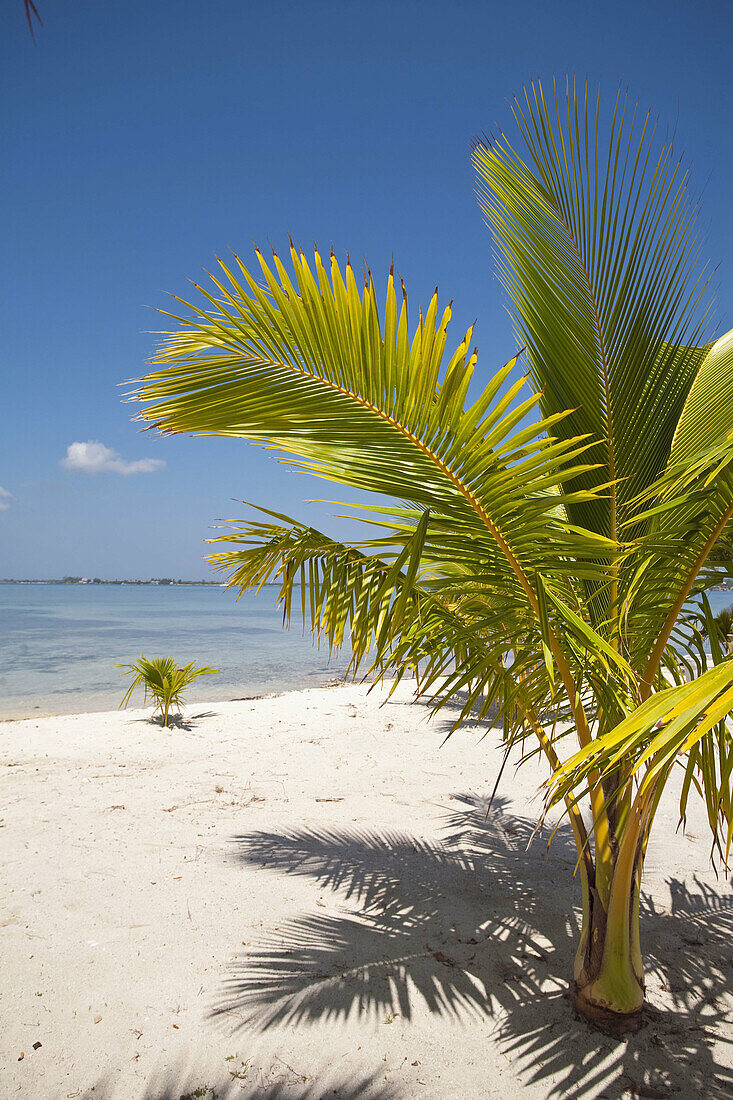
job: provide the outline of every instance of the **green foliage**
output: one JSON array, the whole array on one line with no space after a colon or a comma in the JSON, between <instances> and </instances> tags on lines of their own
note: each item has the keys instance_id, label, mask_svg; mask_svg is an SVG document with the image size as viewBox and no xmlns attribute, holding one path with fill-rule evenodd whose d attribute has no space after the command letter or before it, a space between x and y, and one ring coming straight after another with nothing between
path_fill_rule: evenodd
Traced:
<instances>
[{"instance_id":1,"label":"green foliage","mask_svg":"<svg viewBox=\"0 0 733 1100\"><path fill-rule=\"evenodd\" d=\"M154 705L154 710L160 712L163 726L167 728L170 708L180 708L183 704L183 694L198 677L219 672L209 666L196 668L193 662L180 668L172 657L162 657L150 659L141 654L136 664L117 666L126 670L122 675L132 675L133 679L120 704L120 708L126 707L133 693L138 686L142 686L144 690L144 707L150 700Z\"/></svg>"},{"instance_id":2,"label":"green foliage","mask_svg":"<svg viewBox=\"0 0 733 1100\"><path fill-rule=\"evenodd\" d=\"M638 928L640 872L657 805L675 763L682 763L681 815L693 790L702 794L717 850L728 856L733 828L730 665L716 641L709 669L703 640L711 618L704 594L730 567L728 545L733 517L733 332L711 341L707 334L706 277L698 262L694 207L673 150L619 98L607 114L568 84L563 97L534 86L513 107L519 135L516 149L503 134L473 150L482 207L492 232L529 373L517 377L517 355L496 373L479 375L471 330L450 350L447 335L451 307L439 310L437 292L412 325L404 286L399 294L390 272L381 309L372 276L291 248L292 276L277 255L251 272L238 257L213 277L200 305L188 304L135 396L146 405L139 418L165 433L222 434L264 443L317 476L379 495L381 500L363 511L365 538L348 545L276 512L225 527L212 562L240 592L277 579L287 622L293 611L333 648L349 644L355 669L369 656L377 673L416 674L419 690L438 706L461 695L462 714L498 712L507 749L534 738L552 773L549 801L563 800L575 833L583 885L584 921L575 974L577 1004L589 1016L637 1022L643 987ZM590 803L590 831L578 808L586 795Z\"/></svg>"},{"instance_id":3,"label":"green foliage","mask_svg":"<svg viewBox=\"0 0 733 1100\"><path fill-rule=\"evenodd\" d=\"M733 634L733 604L729 607L722 609L714 619L718 637L724 647L730 635ZM702 627L703 636L707 636L708 632L707 624Z\"/></svg>"}]
</instances>

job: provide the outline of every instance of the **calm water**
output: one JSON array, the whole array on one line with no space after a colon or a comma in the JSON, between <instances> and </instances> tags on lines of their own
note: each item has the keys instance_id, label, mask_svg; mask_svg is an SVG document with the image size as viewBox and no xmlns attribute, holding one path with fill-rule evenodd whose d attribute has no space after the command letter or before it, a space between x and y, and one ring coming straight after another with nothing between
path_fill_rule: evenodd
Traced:
<instances>
[{"instance_id":1,"label":"calm water","mask_svg":"<svg viewBox=\"0 0 733 1100\"><path fill-rule=\"evenodd\" d=\"M327 648L319 649L297 629L284 631L275 602L275 588L266 588L258 595L247 594L236 604L233 593L217 587L54 585L0 585L0 719L46 713L68 713L116 708L127 685L116 665L134 661L141 652L149 656L172 655L181 663L209 664L221 671L194 684L191 701L228 699L322 684L344 673L349 659L344 652L329 663ZM710 601L715 613L733 602L733 592L712 592Z\"/></svg>"},{"instance_id":2,"label":"calm water","mask_svg":"<svg viewBox=\"0 0 733 1100\"><path fill-rule=\"evenodd\" d=\"M200 679L191 689L190 700L218 700L324 684L344 672L349 659L342 653L329 664L327 647L319 649L298 628L283 630L281 613L275 606L275 588L266 588L258 595L245 595L236 604L234 594L219 587L60 585L0 585L0 718L46 713L66 713L112 709L119 704L127 681L115 665L133 662L141 652L148 656L171 655L181 663L193 661L220 669L220 673Z\"/></svg>"}]
</instances>

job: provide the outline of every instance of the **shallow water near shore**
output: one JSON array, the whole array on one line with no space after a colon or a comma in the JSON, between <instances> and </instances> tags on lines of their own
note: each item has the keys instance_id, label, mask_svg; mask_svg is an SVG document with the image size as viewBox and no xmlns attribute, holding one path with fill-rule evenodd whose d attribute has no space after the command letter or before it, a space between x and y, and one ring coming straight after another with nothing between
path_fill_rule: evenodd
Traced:
<instances>
[{"instance_id":1,"label":"shallow water near shore","mask_svg":"<svg viewBox=\"0 0 733 1100\"><path fill-rule=\"evenodd\" d=\"M181 663L192 661L219 669L218 674L199 679L188 696L193 701L218 700L319 686L343 675L349 660L344 652L329 662L328 647L317 647L295 622L289 631L282 627L282 612L275 606L276 587L266 587L258 594L246 594L237 603L234 592L218 586L172 586L25 584L0 584L0 719L115 709L120 702L128 682L117 665L134 662L142 651L148 656L171 655ZM131 704L142 705L142 692Z\"/></svg>"},{"instance_id":2,"label":"shallow water near shore","mask_svg":"<svg viewBox=\"0 0 733 1100\"><path fill-rule=\"evenodd\" d=\"M277 587L265 587L257 594L247 593L236 602L235 593L219 586L0 584L0 720L44 714L77 713L115 709L128 684L117 665L133 663L141 652L148 656L171 655L181 663L195 662L216 667L219 673L197 680L189 696L193 702L229 699L320 686L344 675L349 662L346 650L329 661L328 647L317 648L308 632L304 637L294 615L292 630L282 628L282 614L275 602ZM733 603L733 591L715 591L709 594L714 614ZM131 704L141 705L142 693Z\"/></svg>"}]
</instances>

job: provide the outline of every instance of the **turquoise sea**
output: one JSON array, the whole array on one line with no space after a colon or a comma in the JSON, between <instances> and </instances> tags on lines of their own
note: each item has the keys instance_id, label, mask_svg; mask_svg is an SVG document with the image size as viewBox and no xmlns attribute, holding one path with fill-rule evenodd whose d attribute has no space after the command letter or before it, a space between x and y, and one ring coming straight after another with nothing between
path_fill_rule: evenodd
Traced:
<instances>
[{"instance_id":1,"label":"turquoise sea","mask_svg":"<svg viewBox=\"0 0 733 1100\"><path fill-rule=\"evenodd\" d=\"M282 616L275 604L275 588L269 587L235 601L234 593L217 586L179 586L0 584L0 718L115 709L124 693L126 682L116 665L134 661L141 652L149 656L172 655L181 663L209 664L221 671L200 680L191 691L191 702L230 699L320 685L344 675L349 660L344 651L329 662L327 648L319 648L296 625L290 632L282 628ZM733 592L711 592L711 603L715 612L733 603Z\"/></svg>"},{"instance_id":2,"label":"turquoise sea","mask_svg":"<svg viewBox=\"0 0 733 1100\"><path fill-rule=\"evenodd\" d=\"M324 684L343 674L349 661L344 652L329 663L327 647L319 649L297 625L289 631L282 628L282 612L275 607L276 587L267 587L257 595L248 594L236 602L234 593L218 586L144 586L126 585L0 584L0 718L26 717L32 715L97 711L116 708L127 686L116 664L133 662L142 651L148 656L171 655L181 663L193 661L220 669L217 674L200 679L191 690L190 701L223 700Z\"/></svg>"}]
</instances>

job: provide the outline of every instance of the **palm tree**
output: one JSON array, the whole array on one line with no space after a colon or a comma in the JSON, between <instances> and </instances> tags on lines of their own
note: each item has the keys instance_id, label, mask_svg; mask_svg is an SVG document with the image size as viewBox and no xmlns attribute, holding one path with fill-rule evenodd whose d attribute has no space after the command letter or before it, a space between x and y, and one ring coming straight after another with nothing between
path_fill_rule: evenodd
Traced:
<instances>
[{"instance_id":1,"label":"palm tree","mask_svg":"<svg viewBox=\"0 0 733 1100\"><path fill-rule=\"evenodd\" d=\"M147 705L150 700L154 705L154 711L160 711L162 725L167 728L171 707L181 708L183 704L183 695L194 681L202 676L213 674L219 671L208 666L196 668L193 662L180 667L173 657L162 657L150 659L141 654L138 660L132 665L118 665L125 670L121 675L131 675L133 679L117 709L125 708L136 688L140 686L144 689L143 706Z\"/></svg>"},{"instance_id":2,"label":"palm tree","mask_svg":"<svg viewBox=\"0 0 733 1100\"><path fill-rule=\"evenodd\" d=\"M368 656L377 671L416 675L418 691L439 706L463 693L462 717L498 710L506 751L532 737L549 765L548 804L563 801L577 842L584 916L574 972L576 1006L589 1020L618 1033L640 1025L644 985L639 933L639 894L644 855L658 802L676 764L680 766L682 815L693 787L703 795L717 851L727 857L731 842L733 747L726 722L733 705L733 662L724 659L704 591L720 577L707 561L733 514L733 332L713 342L706 336L705 279L698 272L693 210L670 145L658 142L650 124L617 99L608 120L572 85L559 100L533 86L513 108L522 148L517 152L503 135L474 147L480 201L493 234L528 373L517 378L517 355L478 388L471 329L453 351L445 352L451 307L439 312L437 294L410 330L406 292L398 293L391 271L381 316L373 280L316 253L313 266L291 246L292 277L277 255L253 275L238 258L213 279L200 306L189 305L134 396L147 404L139 417L164 432L237 436L268 445L317 476L390 498L362 514L374 527L360 543L347 544L272 511L226 529L227 548L212 559L241 591L278 577L287 622L294 608L333 647L350 644L356 670ZM713 650L707 658L701 627L707 623Z\"/></svg>"}]
</instances>

